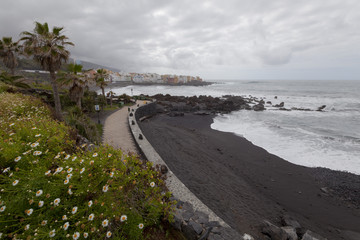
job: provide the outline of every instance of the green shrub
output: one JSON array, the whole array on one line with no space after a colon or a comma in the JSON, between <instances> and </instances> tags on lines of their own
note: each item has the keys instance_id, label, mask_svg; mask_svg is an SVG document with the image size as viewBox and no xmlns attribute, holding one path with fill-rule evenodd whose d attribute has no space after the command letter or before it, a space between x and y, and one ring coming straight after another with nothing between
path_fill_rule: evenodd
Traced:
<instances>
[{"instance_id":1,"label":"green shrub","mask_svg":"<svg viewBox=\"0 0 360 240\"><path fill-rule=\"evenodd\" d=\"M94 91L85 90L84 95L82 99L82 105L83 111L88 112L88 113L95 112L95 110L94 106L96 105L96 101L95 100L97 97L97 93Z\"/></svg>"},{"instance_id":2,"label":"green shrub","mask_svg":"<svg viewBox=\"0 0 360 240\"><path fill-rule=\"evenodd\" d=\"M2 93L7 91L9 87L8 85L0 81L0 93Z\"/></svg>"},{"instance_id":3,"label":"green shrub","mask_svg":"<svg viewBox=\"0 0 360 240\"><path fill-rule=\"evenodd\" d=\"M76 106L67 109L68 114L66 115L65 120L68 124L69 125L78 130L79 134L85 137L91 141L95 143L100 143L101 141L102 132L98 129L97 125L85 114Z\"/></svg>"},{"instance_id":4,"label":"green shrub","mask_svg":"<svg viewBox=\"0 0 360 240\"><path fill-rule=\"evenodd\" d=\"M109 237L116 239L143 239L143 229L159 224L162 219L172 219L173 203L168 200L170 193L166 192L164 182L149 162L143 162L135 156L128 156L108 146L101 146L91 151L84 151L88 146L74 147L74 141L70 137L71 129L63 124L51 119L49 109L36 99L18 94L0 93L0 100L0 235L5 235L10 238L33 239L47 239L51 237L58 239L83 237L87 236L92 239L97 239Z\"/></svg>"},{"instance_id":5,"label":"green shrub","mask_svg":"<svg viewBox=\"0 0 360 240\"><path fill-rule=\"evenodd\" d=\"M61 94L60 96L61 106L64 108L70 107L75 105L74 104L72 100L70 99L68 91L66 91L65 94Z\"/></svg>"}]
</instances>

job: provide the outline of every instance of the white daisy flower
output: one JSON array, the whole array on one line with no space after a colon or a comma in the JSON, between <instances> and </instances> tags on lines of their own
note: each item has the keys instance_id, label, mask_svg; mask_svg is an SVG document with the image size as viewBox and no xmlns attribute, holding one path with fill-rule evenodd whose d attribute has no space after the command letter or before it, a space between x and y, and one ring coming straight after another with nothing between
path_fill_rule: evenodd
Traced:
<instances>
[{"instance_id":1,"label":"white daisy flower","mask_svg":"<svg viewBox=\"0 0 360 240\"><path fill-rule=\"evenodd\" d=\"M96 157L98 156L98 153L95 153L91 156Z\"/></svg>"},{"instance_id":2,"label":"white daisy flower","mask_svg":"<svg viewBox=\"0 0 360 240\"><path fill-rule=\"evenodd\" d=\"M107 227L108 226L108 222L110 222L106 219L102 221L102 225L103 227Z\"/></svg>"},{"instance_id":3,"label":"white daisy flower","mask_svg":"<svg viewBox=\"0 0 360 240\"><path fill-rule=\"evenodd\" d=\"M155 183L153 182L151 182L150 185L151 187L155 187Z\"/></svg>"},{"instance_id":4,"label":"white daisy flower","mask_svg":"<svg viewBox=\"0 0 360 240\"><path fill-rule=\"evenodd\" d=\"M3 206L0 208L0 212L4 212L6 208L6 206Z\"/></svg>"},{"instance_id":5,"label":"white daisy flower","mask_svg":"<svg viewBox=\"0 0 360 240\"><path fill-rule=\"evenodd\" d=\"M27 224L24 228L25 231L30 229L30 224Z\"/></svg>"},{"instance_id":6,"label":"white daisy flower","mask_svg":"<svg viewBox=\"0 0 360 240\"><path fill-rule=\"evenodd\" d=\"M30 153L32 151L30 150L27 151L22 154L25 155L26 155Z\"/></svg>"},{"instance_id":7,"label":"white daisy flower","mask_svg":"<svg viewBox=\"0 0 360 240\"><path fill-rule=\"evenodd\" d=\"M14 186L16 186L19 182L19 180L14 180L12 184Z\"/></svg>"},{"instance_id":8,"label":"white daisy flower","mask_svg":"<svg viewBox=\"0 0 360 240\"><path fill-rule=\"evenodd\" d=\"M112 155L110 152L108 155L109 159Z\"/></svg>"},{"instance_id":9,"label":"white daisy flower","mask_svg":"<svg viewBox=\"0 0 360 240\"><path fill-rule=\"evenodd\" d=\"M80 233L79 232L75 232L73 235L73 239L76 240L80 237Z\"/></svg>"},{"instance_id":10,"label":"white daisy flower","mask_svg":"<svg viewBox=\"0 0 360 240\"><path fill-rule=\"evenodd\" d=\"M48 176L51 172L51 170L49 170L45 172L45 175Z\"/></svg>"},{"instance_id":11,"label":"white daisy flower","mask_svg":"<svg viewBox=\"0 0 360 240\"><path fill-rule=\"evenodd\" d=\"M72 190L69 188L68 190L68 194L71 195L73 194Z\"/></svg>"},{"instance_id":12,"label":"white daisy flower","mask_svg":"<svg viewBox=\"0 0 360 240\"><path fill-rule=\"evenodd\" d=\"M109 174L111 178L114 176L114 172L110 172L110 174Z\"/></svg>"},{"instance_id":13,"label":"white daisy flower","mask_svg":"<svg viewBox=\"0 0 360 240\"><path fill-rule=\"evenodd\" d=\"M74 168L69 168L67 171L67 173L71 173L73 169Z\"/></svg>"},{"instance_id":14,"label":"white daisy flower","mask_svg":"<svg viewBox=\"0 0 360 240\"><path fill-rule=\"evenodd\" d=\"M66 179L64 182L65 186L66 185L69 183L69 179Z\"/></svg>"},{"instance_id":15,"label":"white daisy flower","mask_svg":"<svg viewBox=\"0 0 360 240\"><path fill-rule=\"evenodd\" d=\"M43 191L43 189L42 191L41 189L36 192L36 197L38 197L42 195Z\"/></svg>"},{"instance_id":16,"label":"white daisy flower","mask_svg":"<svg viewBox=\"0 0 360 240\"><path fill-rule=\"evenodd\" d=\"M83 235L84 238L87 238L88 237L88 233L86 232L84 232Z\"/></svg>"},{"instance_id":17,"label":"white daisy flower","mask_svg":"<svg viewBox=\"0 0 360 240\"><path fill-rule=\"evenodd\" d=\"M43 220L41 223L42 226L45 226L47 224L47 220Z\"/></svg>"},{"instance_id":18,"label":"white daisy flower","mask_svg":"<svg viewBox=\"0 0 360 240\"><path fill-rule=\"evenodd\" d=\"M49 232L49 237L51 237L51 238L55 236L55 229L53 229L53 230Z\"/></svg>"},{"instance_id":19,"label":"white daisy flower","mask_svg":"<svg viewBox=\"0 0 360 240\"><path fill-rule=\"evenodd\" d=\"M76 213L78 208L76 206L72 208L72 214L75 214Z\"/></svg>"},{"instance_id":20,"label":"white daisy flower","mask_svg":"<svg viewBox=\"0 0 360 240\"><path fill-rule=\"evenodd\" d=\"M37 142L33 143L31 145L32 149L33 148L38 146L40 144Z\"/></svg>"},{"instance_id":21,"label":"white daisy flower","mask_svg":"<svg viewBox=\"0 0 360 240\"><path fill-rule=\"evenodd\" d=\"M36 134L35 137L40 137L42 135L40 134Z\"/></svg>"},{"instance_id":22,"label":"white daisy flower","mask_svg":"<svg viewBox=\"0 0 360 240\"><path fill-rule=\"evenodd\" d=\"M127 220L127 216L126 215L122 215L120 218L121 222L123 222Z\"/></svg>"},{"instance_id":23,"label":"white daisy flower","mask_svg":"<svg viewBox=\"0 0 360 240\"><path fill-rule=\"evenodd\" d=\"M17 162L21 160L21 156L19 156L15 158L14 161Z\"/></svg>"},{"instance_id":24,"label":"white daisy flower","mask_svg":"<svg viewBox=\"0 0 360 240\"><path fill-rule=\"evenodd\" d=\"M69 153L68 155L66 155L64 159L66 160L70 158L70 157Z\"/></svg>"},{"instance_id":25,"label":"white daisy flower","mask_svg":"<svg viewBox=\"0 0 360 240\"><path fill-rule=\"evenodd\" d=\"M103 186L102 190L103 192L107 192L108 190L108 185L104 185L106 186Z\"/></svg>"},{"instance_id":26,"label":"white daisy flower","mask_svg":"<svg viewBox=\"0 0 360 240\"><path fill-rule=\"evenodd\" d=\"M85 170L85 168L83 168L80 170L80 174L82 174Z\"/></svg>"},{"instance_id":27,"label":"white daisy flower","mask_svg":"<svg viewBox=\"0 0 360 240\"><path fill-rule=\"evenodd\" d=\"M90 165L93 165L94 163L93 159L91 162L90 160Z\"/></svg>"},{"instance_id":28,"label":"white daisy flower","mask_svg":"<svg viewBox=\"0 0 360 240\"><path fill-rule=\"evenodd\" d=\"M67 220L67 216L65 215L63 215L62 218L62 220Z\"/></svg>"},{"instance_id":29,"label":"white daisy flower","mask_svg":"<svg viewBox=\"0 0 360 240\"><path fill-rule=\"evenodd\" d=\"M66 179L70 180L72 176L72 174L68 174L66 177Z\"/></svg>"},{"instance_id":30,"label":"white daisy flower","mask_svg":"<svg viewBox=\"0 0 360 240\"><path fill-rule=\"evenodd\" d=\"M24 212L29 216L33 213L33 209L29 209Z\"/></svg>"},{"instance_id":31,"label":"white daisy flower","mask_svg":"<svg viewBox=\"0 0 360 240\"><path fill-rule=\"evenodd\" d=\"M54 206L58 206L61 200L59 199L61 198L56 198L54 201Z\"/></svg>"},{"instance_id":32,"label":"white daisy flower","mask_svg":"<svg viewBox=\"0 0 360 240\"><path fill-rule=\"evenodd\" d=\"M145 224L141 223L138 225L139 229L143 229L144 225Z\"/></svg>"},{"instance_id":33,"label":"white daisy flower","mask_svg":"<svg viewBox=\"0 0 360 240\"><path fill-rule=\"evenodd\" d=\"M82 164L84 161L85 160L80 160L80 164Z\"/></svg>"},{"instance_id":34,"label":"white daisy flower","mask_svg":"<svg viewBox=\"0 0 360 240\"><path fill-rule=\"evenodd\" d=\"M106 234L106 237L109 238L112 236L111 230L110 232L109 230Z\"/></svg>"},{"instance_id":35,"label":"white daisy flower","mask_svg":"<svg viewBox=\"0 0 360 240\"><path fill-rule=\"evenodd\" d=\"M93 213L89 215L88 220L91 221L94 219L94 214Z\"/></svg>"},{"instance_id":36,"label":"white daisy flower","mask_svg":"<svg viewBox=\"0 0 360 240\"><path fill-rule=\"evenodd\" d=\"M39 201L38 205L40 208L44 205L44 201Z\"/></svg>"},{"instance_id":37,"label":"white daisy flower","mask_svg":"<svg viewBox=\"0 0 360 240\"><path fill-rule=\"evenodd\" d=\"M72 161L75 161L77 158L75 155L72 159Z\"/></svg>"},{"instance_id":38,"label":"white daisy flower","mask_svg":"<svg viewBox=\"0 0 360 240\"><path fill-rule=\"evenodd\" d=\"M91 199L88 203L88 207L91 207L93 205L93 201Z\"/></svg>"},{"instance_id":39,"label":"white daisy flower","mask_svg":"<svg viewBox=\"0 0 360 240\"><path fill-rule=\"evenodd\" d=\"M9 170L10 172L10 167L8 167L4 169L3 172L4 173L8 172Z\"/></svg>"},{"instance_id":40,"label":"white daisy flower","mask_svg":"<svg viewBox=\"0 0 360 240\"><path fill-rule=\"evenodd\" d=\"M66 230L67 230L70 224L68 223L70 222L66 222L63 226L63 229Z\"/></svg>"},{"instance_id":41,"label":"white daisy flower","mask_svg":"<svg viewBox=\"0 0 360 240\"><path fill-rule=\"evenodd\" d=\"M42 152L40 151L34 151L33 155L36 156L38 156L42 154Z\"/></svg>"},{"instance_id":42,"label":"white daisy flower","mask_svg":"<svg viewBox=\"0 0 360 240\"><path fill-rule=\"evenodd\" d=\"M58 167L55 172L54 174L59 173L64 169L62 167Z\"/></svg>"}]
</instances>

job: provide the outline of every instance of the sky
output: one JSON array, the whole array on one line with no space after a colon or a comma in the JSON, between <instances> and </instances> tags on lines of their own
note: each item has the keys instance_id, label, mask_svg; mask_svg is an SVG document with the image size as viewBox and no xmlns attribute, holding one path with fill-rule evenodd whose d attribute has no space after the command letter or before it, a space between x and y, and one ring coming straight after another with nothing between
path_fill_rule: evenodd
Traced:
<instances>
[{"instance_id":1,"label":"sky","mask_svg":"<svg viewBox=\"0 0 360 240\"><path fill-rule=\"evenodd\" d=\"M155 73L199 76L206 80L236 79L245 80L261 79L332 80L360 80L360 0L215 0L211 1L195 0L33 0L1 0L0 17L0 37L10 36L18 40L22 31L33 31L35 20L42 23L46 22L51 26L64 27L63 33L76 45L69 48L72 58L91 62L120 69L124 72Z\"/></svg>"}]
</instances>

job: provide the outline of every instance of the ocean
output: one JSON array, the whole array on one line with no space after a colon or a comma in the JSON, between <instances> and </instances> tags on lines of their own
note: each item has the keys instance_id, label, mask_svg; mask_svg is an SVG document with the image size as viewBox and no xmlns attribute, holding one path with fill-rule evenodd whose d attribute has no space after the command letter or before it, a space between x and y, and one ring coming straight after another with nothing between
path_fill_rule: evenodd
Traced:
<instances>
[{"instance_id":1,"label":"ocean","mask_svg":"<svg viewBox=\"0 0 360 240\"><path fill-rule=\"evenodd\" d=\"M273 104L285 103L284 107L288 109L295 107L316 110L321 106L326 105L323 111L281 111L268 104L264 106L268 109L261 112L243 110L216 116L211 127L219 131L230 132L246 138L254 144L263 148L269 152L295 164L311 167L323 167L335 170L345 171L360 175L360 81L322 81L278 80L248 81L220 81L208 86L143 86L135 85L111 90L117 94L137 95L141 94L154 95L159 93L179 96L210 95L216 97L220 97L224 95L238 95L247 97L251 96L264 99L265 102L269 101Z\"/></svg>"}]
</instances>

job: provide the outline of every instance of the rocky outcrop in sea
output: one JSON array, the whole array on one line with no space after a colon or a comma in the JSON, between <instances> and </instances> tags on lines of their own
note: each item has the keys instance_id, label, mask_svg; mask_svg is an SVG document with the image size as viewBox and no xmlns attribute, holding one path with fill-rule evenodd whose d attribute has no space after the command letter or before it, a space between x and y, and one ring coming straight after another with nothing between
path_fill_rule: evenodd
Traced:
<instances>
[{"instance_id":1,"label":"rocky outcrop in sea","mask_svg":"<svg viewBox=\"0 0 360 240\"><path fill-rule=\"evenodd\" d=\"M204 95L190 97L180 96L172 96L168 94L164 95L162 94L158 94L150 97L157 100L158 112L167 113L171 116L181 116L185 113L193 113L201 115L218 114L226 114L233 111L244 110L263 111L268 109L265 107L271 107L271 110L292 111L324 111L326 105L321 106L315 110L298 107L286 108L284 102L273 105L270 100L265 103L265 100L250 96L248 97L228 95L225 95L221 97L203 96Z\"/></svg>"}]
</instances>

